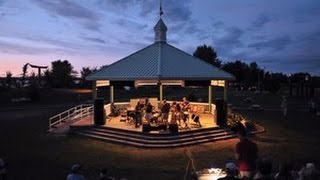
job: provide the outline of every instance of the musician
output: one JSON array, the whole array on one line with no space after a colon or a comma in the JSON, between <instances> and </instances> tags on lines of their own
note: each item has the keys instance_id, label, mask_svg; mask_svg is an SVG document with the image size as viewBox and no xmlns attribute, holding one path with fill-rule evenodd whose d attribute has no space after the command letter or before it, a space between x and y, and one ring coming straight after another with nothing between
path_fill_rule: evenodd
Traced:
<instances>
[{"instance_id":1,"label":"musician","mask_svg":"<svg viewBox=\"0 0 320 180\"><path fill-rule=\"evenodd\" d=\"M150 123L150 121L152 117L153 106L152 106L150 102L148 102L145 108L146 115L145 116L147 122Z\"/></svg>"},{"instance_id":2,"label":"musician","mask_svg":"<svg viewBox=\"0 0 320 180\"><path fill-rule=\"evenodd\" d=\"M181 106L182 104L182 110L185 111L189 111L190 109L190 104L188 100L187 101L186 97L183 97L183 100Z\"/></svg>"},{"instance_id":3,"label":"musician","mask_svg":"<svg viewBox=\"0 0 320 180\"><path fill-rule=\"evenodd\" d=\"M176 124L176 123L177 118L176 120L177 103L175 101L171 104L170 109L171 117L170 124Z\"/></svg>"},{"instance_id":4,"label":"musician","mask_svg":"<svg viewBox=\"0 0 320 180\"><path fill-rule=\"evenodd\" d=\"M110 107L111 111L110 115L116 117L114 116L119 116L120 115L120 111L115 105L113 101L111 104L111 109Z\"/></svg>"},{"instance_id":5,"label":"musician","mask_svg":"<svg viewBox=\"0 0 320 180\"><path fill-rule=\"evenodd\" d=\"M162 121L167 122L168 120L170 108L170 104L164 99L162 103L161 109L162 117Z\"/></svg>"},{"instance_id":6,"label":"musician","mask_svg":"<svg viewBox=\"0 0 320 180\"><path fill-rule=\"evenodd\" d=\"M183 100L181 104L182 108L182 110L181 115L186 127L188 127L187 121L189 118L190 105L189 101L187 101L186 97L183 97Z\"/></svg>"},{"instance_id":7,"label":"musician","mask_svg":"<svg viewBox=\"0 0 320 180\"><path fill-rule=\"evenodd\" d=\"M135 126L136 128L139 127L139 126L142 122L142 116L144 105L139 101L138 101L136 106L135 109Z\"/></svg>"}]
</instances>

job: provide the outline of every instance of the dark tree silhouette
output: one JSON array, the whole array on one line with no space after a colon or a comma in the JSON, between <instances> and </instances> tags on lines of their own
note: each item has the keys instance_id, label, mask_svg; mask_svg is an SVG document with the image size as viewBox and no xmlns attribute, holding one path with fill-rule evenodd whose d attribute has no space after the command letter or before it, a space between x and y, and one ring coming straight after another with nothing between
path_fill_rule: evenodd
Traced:
<instances>
[{"instance_id":1,"label":"dark tree silhouette","mask_svg":"<svg viewBox=\"0 0 320 180\"><path fill-rule=\"evenodd\" d=\"M96 69L98 68L83 67L80 73L81 75L80 86L86 88L91 88L92 86L92 81L87 81L85 78L89 75L98 70Z\"/></svg>"},{"instance_id":2,"label":"dark tree silhouette","mask_svg":"<svg viewBox=\"0 0 320 180\"><path fill-rule=\"evenodd\" d=\"M232 74L236 77L236 81L238 82L242 82L242 83L246 81L248 76L249 76L249 66L245 63L239 60L238 60L234 62L228 62L223 65L222 69Z\"/></svg>"},{"instance_id":3,"label":"dark tree silhouette","mask_svg":"<svg viewBox=\"0 0 320 180\"><path fill-rule=\"evenodd\" d=\"M60 60L59 60L51 62L52 66L50 71L45 71L45 78L47 82L48 85L55 88L65 88L72 87L74 84L73 78L76 73L73 69L73 66L66 60L62 61Z\"/></svg>"},{"instance_id":4,"label":"dark tree silhouette","mask_svg":"<svg viewBox=\"0 0 320 180\"><path fill-rule=\"evenodd\" d=\"M21 84L22 82L22 87L24 87L27 75L28 63L24 65L22 69L22 77Z\"/></svg>"},{"instance_id":5,"label":"dark tree silhouette","mask_svg":"<svg viewBox=\"0 0 320 180\"><path fill-rule=\"evenodd\" d=\"M13 84L13 80L11 71L7 71L6 74L5 85L7 89L11 89L11 88Z\"/></svg>"},{"instance_id":6,"label":"dark tree silhouette","mask_svg":"<svg viewBox=\"0 0 320 180\"><path fill-rule=\"evenodd\" d=\"M194 56L207 62L215 66L220 67L221 67L221 62L217 57L217 52L210 46L208 46L204 44L205 45L200 46L199 45L193 54L193 56Z\"/></svg>"}]
</instances>

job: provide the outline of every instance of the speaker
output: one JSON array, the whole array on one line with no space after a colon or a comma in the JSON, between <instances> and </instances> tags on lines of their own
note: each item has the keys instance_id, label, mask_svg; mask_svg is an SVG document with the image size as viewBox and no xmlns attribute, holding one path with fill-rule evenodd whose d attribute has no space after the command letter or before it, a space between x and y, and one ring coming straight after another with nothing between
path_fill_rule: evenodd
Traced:
<instances>
[{"instance_id":1,"label":"speaker","mask_svg":"<svg viewBox=\"0 0 320 180\"><path fill-rule=\"evenodd\" d=\"M225 126L227 123L227 108L226 104L223 99L215 99L216 110L217 114L217 125L221 126Z\"/></svg>"},{"instance_id":2,"label":"speaker","mask_svg":"<svg viewBox=\"0 0 320 180\"><path fill-rule=\"evenodd\" d=\"M158 130L161 130L166 131L167 130L167 126L164 122L163 124L159 124L158 126Z\"/></svg>"},{"instance_id":3,"label":"speaker","mask_svg":"<svg viewBox=\"0 0 320 180\"><path fill-rule=\"evenodd\" d=\"M143 123L142 128L142 132L146 133L147 132L151 131L151 127L150 123Z\"/></svg>"},{"instance_id":4,"label":"speaker","mask_svg":"<svg viewBox=\"0 0 320 180\"><path fill-rule=\"evenodd\" d=\"M169 126L169 130L171 134L178 134L178 124L170 124Z\"/></svg>"},{"instance_id":5,"label":"speaker","mask_svg":"<svg viewBox=\"0 0 320 180\"><path fill-rule=\"evenodd\" d=\"M104 103L104 99L95 99L94 104L94 124L97 125L105 125L105 120Z\"/></svg>"}]
</instances>

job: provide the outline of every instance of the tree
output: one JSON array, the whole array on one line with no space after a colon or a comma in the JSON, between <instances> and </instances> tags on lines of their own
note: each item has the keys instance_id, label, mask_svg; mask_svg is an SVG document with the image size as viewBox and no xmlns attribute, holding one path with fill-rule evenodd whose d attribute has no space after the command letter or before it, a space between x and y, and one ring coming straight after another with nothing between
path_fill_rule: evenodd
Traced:
<instances>
[{"instance_id":1,"label":"tree","mask_svg":"<svg viewBox=\"0 0 320 180\"><path fill-rule=\"evenodd\" d=\"M55 88L66 88L71 87L74 85L73 78L76 72L73 70L73 66L66 60L62 61L60 60L56 60L58 61L54 61L50 64L52 64L51 71L46 71L45 74L46 77L44 78L48 81L47 84L48 84Z\"/></svg>"},{"instance_id":2,"label":"tree","mask_svg":"<svg viewBox=\"0 0 320 180\"><path fill-rule=\"evenodd\" d=\"M95 72L96 70L97 72L97 68L83 67L80 73L81 75L80 85L81 87L90 88L92 87L92 83L91 81L87 81L85 78L89 75Z\"/></svg>"},{"instance_id":3,"label":"tree","mask_svg":"<svg viewBox=\"0 0 320 180\"><path fill-rule=\"evenodd\" d=\"M232 74L236 77L236 81L239 82L243 83L248 80L247 79L249 75L249 66L245 63L239 60L238 60L234 62L228 62L223 65L222 69Z\"/></svg>"},{"instance_id":4,"label":"tree","mask_svg":"<svg viewBox=\"0 0 320 180\"><path fill-rule=\"evenodd\" d=\"M205 45L200 46L199 45L193 54L193 56L203 60L209 63L210 64L215 65L213 66L221 67L221 61L217 58L217 54L215 50L210 46L208 46L204 44Z\"/></svg>"},{"instance_id":5,"label":"tree","mask_svg":"<svg viewBox=\"0 0 320 180\"><path fill-rule=\"evenodd\" d=\"M22 82L22 87L24 87L27 75L28 63L24 65L22 69L22 77L21 84Z\"/></svg>"},{"instance_id":6,"label":"tree","mask_svg":"<svg viewBox=\"0 0 320 180\"><path fill-rule=\"evenodd\" d=\"M13 80L11 71L7 71L6 74L5 84L8 89L12 89L11 88L13 84Z\"/></svg>"}]
</instances>

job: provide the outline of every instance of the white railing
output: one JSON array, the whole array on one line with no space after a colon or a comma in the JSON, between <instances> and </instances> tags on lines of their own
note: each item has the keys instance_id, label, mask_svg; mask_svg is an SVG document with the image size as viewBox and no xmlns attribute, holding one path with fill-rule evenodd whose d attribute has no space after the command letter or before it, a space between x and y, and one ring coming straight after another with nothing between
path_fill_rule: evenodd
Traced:
<instances>
[{"instance_id":1,"label":"white railing","mask_svg":"<svg viewBox=\"0 0 320 180\"><path fill-rule=\"evenodd\" d=\"M49 118L49 132L56 126L57 126L63 123L70 122L74 122L81 119L91 115L93 114L93 105L89 104L83 104L78 106L77 106L63 112Z\"/></svg>"}]
</instances>

